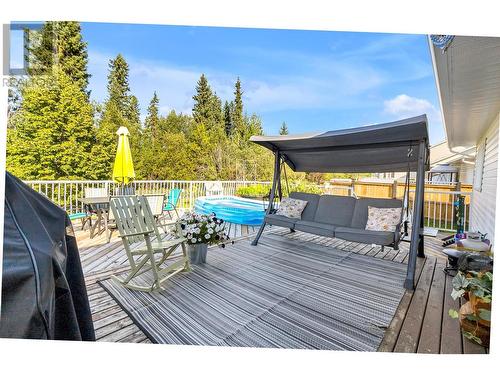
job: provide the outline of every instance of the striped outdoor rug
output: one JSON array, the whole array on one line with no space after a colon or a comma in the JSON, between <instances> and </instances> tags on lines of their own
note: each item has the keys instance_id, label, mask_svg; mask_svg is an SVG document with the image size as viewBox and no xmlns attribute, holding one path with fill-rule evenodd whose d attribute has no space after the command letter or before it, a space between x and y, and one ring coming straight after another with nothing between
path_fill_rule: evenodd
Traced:
<instances>
[{"instance_id":1,"label":"striped outdoor rug","mask_svg":"<svg viewBox=\"0 0 500 375\"><path fill-rule=\"evenodd\" d=\"M377 349L404 293L403 284L407 265L338 250L309 242L295 241L274 235L263 236L257 247L250 246L248 239L224 248L209 249L207 264L193 267L193 272L180 274L165 283L162 292L148 293L129 290L109 279L100 283L107 290L151 340L157 343L227 346L318 349L373 351Z\"/></svg>"}]
</instances>

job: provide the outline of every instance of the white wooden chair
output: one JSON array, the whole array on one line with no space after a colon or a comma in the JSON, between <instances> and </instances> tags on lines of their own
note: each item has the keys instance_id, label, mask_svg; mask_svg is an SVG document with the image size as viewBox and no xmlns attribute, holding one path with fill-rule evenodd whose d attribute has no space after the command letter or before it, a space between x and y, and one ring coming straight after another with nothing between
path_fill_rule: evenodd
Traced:
<instances>
[{"instance_id":1,"label":"white wooden chair","mask_svg":"<svg viewBox=\"0 0 500 375\"><path fill-rule=\"evenodd\" d=\"M204 183L206 196L219 196L223 195L223 186L221 181L208 181Z\"/></svg>"},{"instance_id":2,"label":"white wooden chair","mask_svg":"<svg viewBox=\"0 0 500 375\"><path fill-rule=\"evenodd\" d=\"M105 197L109 195L107 188L102 188L86 187L84 190L84 194L86 198Z\"/></svg>"},{"instance_id":3,"label":"white wooden chair","mask_svg":"<svg viewBox=\"0 0 500 375\"><path fill-rule=\"evenodd\" d=\"M165 194L149 194L145 196L147 200L153 216L157 225L161 227L166 233L167 231L166 226L166 222L164 216Z\"/></svg>"},{"instance_id":4,"label":"white wooden chair","mask_svg":"<svg viewBox=\"0 0 500 375\"><path fill-rule=\"evenodd\" d=\"M108 189L106 188L84 187L84 197L86 198L107 197L109 194ZM90 205L85 207L85 213L86 217L82 221L82 230L84 229L87 222L89 223L89 228L92 228L92 216L96 214L98 210L103 208L103 205Z\"/></svg>"},{"instance_id":5,"label":"white wooden chair","mask_svg":"<svg viewBox=\"0 0 500 375\"><path fill-rule=\"evenodd\" d=\"M166 240L162 240L146 196L123 196L121 197L113 197L110 202L110 207L115 219L129 262L131 270L123 280L115 276L111 277L130 289L150 292L161 288L161 284L179 272L190 270L189 260L185 244L186 239L180 236ZM147 285L143 282L136 283L137 277L150 270L152 274L152 282ZM179 247L183 254L169 265L164 265L167 259L171 258L174 252ZM180 234L180 224L174 223L178 228Z\"/></svg>"}]
</instances>

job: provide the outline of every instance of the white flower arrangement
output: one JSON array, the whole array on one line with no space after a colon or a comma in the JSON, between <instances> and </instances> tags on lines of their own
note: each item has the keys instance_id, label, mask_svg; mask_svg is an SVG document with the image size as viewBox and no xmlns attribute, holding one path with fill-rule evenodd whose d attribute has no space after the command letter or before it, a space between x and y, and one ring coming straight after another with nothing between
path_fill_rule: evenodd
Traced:
<instances>
[{"instance_id":1,"label":"white flower arrangement","mask_svg":"<svg viewBox=\"0 0 500 375\"><path fill-rule=\"evenodd\" d=\"M223 248L225 246L223 242L229 240L229 237L225 234L224 229L223 220L216 217L215 214L207 215L198 214L193 212L188 212L183 214L179 220L181 231L181 235L187 238L187 244L197 244L201 243L212 244L222 243Z\"/></svg>"}]
</instances>

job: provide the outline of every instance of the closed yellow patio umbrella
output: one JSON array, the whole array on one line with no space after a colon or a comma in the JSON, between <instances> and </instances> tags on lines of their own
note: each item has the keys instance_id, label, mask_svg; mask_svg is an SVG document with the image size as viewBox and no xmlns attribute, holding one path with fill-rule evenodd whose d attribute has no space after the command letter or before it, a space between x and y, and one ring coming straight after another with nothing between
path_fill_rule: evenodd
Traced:
<instances>
[{"instance_id":1,"label":"closed yellow patio umbrella","mask_svg":"<svg viewBox=\"0 0 500 375\"><path fill-rule=\"evenodd\" d=\"M127 128L122 125L118 130L116 134L119 136L118 141L118 145L113 170L113 180L123 184L121 185L125 185L132 181L135 177L135 173L132 158L129 141L129 136L130 134Z\"/></svg>"}]
</instances>

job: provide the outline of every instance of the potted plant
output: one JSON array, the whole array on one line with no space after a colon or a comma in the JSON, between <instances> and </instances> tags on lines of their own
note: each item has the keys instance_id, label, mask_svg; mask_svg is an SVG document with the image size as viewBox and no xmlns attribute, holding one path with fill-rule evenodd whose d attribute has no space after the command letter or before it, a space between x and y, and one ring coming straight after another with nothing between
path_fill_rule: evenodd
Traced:
<instances>
[{"instance_id":1,"label":"potted plant","mask_svg":"<svg viewBox=\"0 0 500 375\"><path fill-rule=\"evenodd\" d=\"M224 220L216 218L215 214L205 215L187 212L179 219L180 225L181 235L187 238L188 250L191 264L198 264L205 263L208 245L221 243L221 247L225 247L224 241L230 240L228 236L224 231Z\"/></svg>"},{"instance_id":2,"label":"potted plant","mask_svg":"<svg viewBox=\"0 0 500 375\"><path fill-rule=\"evenodd\" d=\"M465 337L483 346L489 346L491 315L492 283L493 276L491 272L481 272L469 271L466 273L459 271L452 281L453 289L451 295L453 299L463 297L467 302L461 306L459 312L452 309L449 310L449 315L454 318L459 318L462 330Z\"/></svg>"}]
</instances>

